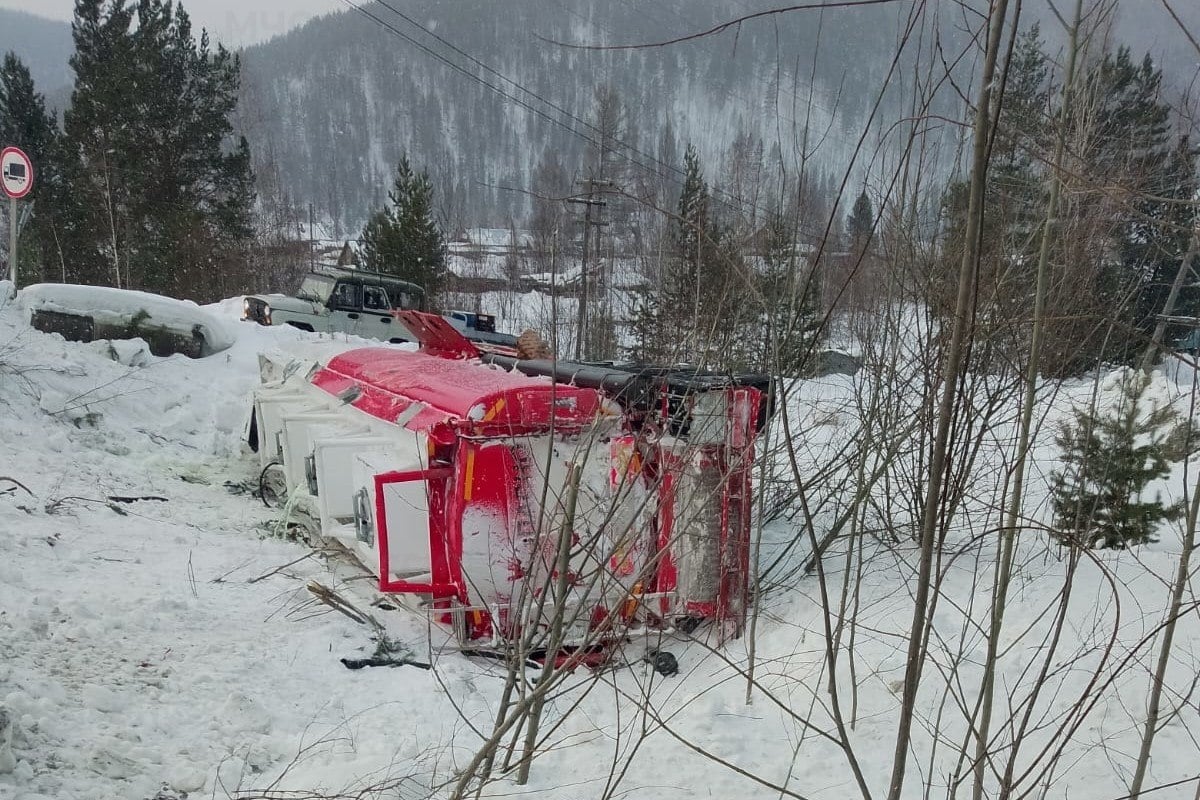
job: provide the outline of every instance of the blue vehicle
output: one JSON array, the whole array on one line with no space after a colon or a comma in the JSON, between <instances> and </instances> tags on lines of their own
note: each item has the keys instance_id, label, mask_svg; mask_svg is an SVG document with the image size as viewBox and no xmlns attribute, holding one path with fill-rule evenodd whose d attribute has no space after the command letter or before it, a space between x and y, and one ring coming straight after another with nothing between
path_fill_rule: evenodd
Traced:
<instances>
[{"instance_id":1,"label":"blue vehicle","mask_svg":"<svg viewBox=\"0 0 1200 800\"><path fill-rule=\"evenodd\" d=\"M1200 355L1200 327L1192 331L1182 338L1175 342L1174 347L1177 352L1193 355Z\"/></svg>"},{"instance_id":2,"label":"blue vehicle","mask_svg":"<svg viewBox=\"0 0 1200 800\"><path fill-rule=\"evenodd\" d=\"M517 344L516 337L509 334L495 332L495 315L459 310L448 310L441 315L446 319L467 339L477 343L505 348L515 349Z\"/></svg>"}]
</instances>

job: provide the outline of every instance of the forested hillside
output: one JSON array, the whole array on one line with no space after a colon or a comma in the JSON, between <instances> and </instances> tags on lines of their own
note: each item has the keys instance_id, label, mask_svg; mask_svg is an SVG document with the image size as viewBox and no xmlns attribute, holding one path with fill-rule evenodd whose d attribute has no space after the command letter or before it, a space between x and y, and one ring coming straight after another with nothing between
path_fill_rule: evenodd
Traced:
<instances>
[{"instance_id":1,"label":"forested hillside","mask_svg":"<svg viewBox=\"0 0 1200 800\"><path fill-rule=\"evenodd\" d=\"M52 97L65 96L73 78L67 62L73 50L69 23L55 21L22 12L0 8L0 54L12 51L19 55L26 64L39 87Z\"/></svg>"},{"instance_id":2,"label":"forested hillside","mask_svg":"<svg viewBox=\"0 0 1200 800\"><path fill-rule=\"evenodd\" d=\"M325 17L244 54L243 130L253 145L257 172L277 174L280 197L314 202L319 216L332 218L342 233L354 233L382 198L402 150L432 172L448 223L505 225L527 213L530 180L544 152L556 154L568 173L581 173L587 149L598 138L595 89L611 85L622 109L614 148L628 167L652 171L681 169L684 145L695 142L705 162L715 163L741 134L759 139L776 170L797 173L802 159L813 173L843 171L864 125L878 137L881 124L867 125L873 102L886 77L905 11L889 7L846 9L822 15L773 15L679 47L588 51L559 44L618 44L655 42L705 28L747 12L747 4L721 0L643 4L604 0L576 8L548 0L515 0L497 15L493 3L477 0L450 4L424 0L372 4L363 11ZM893 119L910 78L900 65L883 103ZM949 47L956 34L945 24Z\"/></svg>"}]
</instances>

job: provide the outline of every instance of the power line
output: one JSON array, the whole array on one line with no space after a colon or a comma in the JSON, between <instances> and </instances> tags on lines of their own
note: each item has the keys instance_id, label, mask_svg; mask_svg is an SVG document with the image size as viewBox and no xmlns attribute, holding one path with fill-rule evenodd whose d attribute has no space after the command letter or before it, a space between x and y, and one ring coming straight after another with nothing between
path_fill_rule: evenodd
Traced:
<instances>
[{"instance_id":1,"label":"power line","mask_svg":"<svg viewBox=\"0 0 1200 800\"><path fill-rule=\"evenodd\" d=\"M547 106L599 136L606 136L605 132L586 120L511 79L410 17L385 0L378 0L378 3L406 22L444 45L488 73ZM612 136L613 143L636 155L649 160L656 166L670 171L681 177L686 174L677 166L663 161L653 154L648 153L625 141ZM601 147L600 143L565 124L558 122L562 127L596 147ZM622 155L627 161L644 169L651 169L651 166L627 155ZM456 65L456 69L473 78L488 88L495 88L480 78ZM744 203L748 201L730 196L731 200ZM435 56L445 63L451 63L440 56ZM546 114L538 114L544 118L549 119ZM426 52L432 52L422 46ZM501 92L506 97L512 96ZM525 108L531 108L523 103Z\"/></svg>"},{"instance_id":2,"label":"power line","mask_svg":"<svg viewBox=\"0 0 1200 800\"><path fill-rule=\"evenodd\" d=\"M764 17L805 10L820 10L832 8L848 8L896 3L901 0L841 0L837 2L819 2L802 4L753 12L717 25L709 29L667 40L638 44L612 45L584 45L548 40L543 40L563 47L585 50L629 50L659 48L707 37L741 25L745 22Z\"/></svg>"},{"instance_id":3,"label":"power line","mask_svg":"<svg viewBox=\"0 0 1200 800\"><path fill-rule=\"evenodd\" d=\"M456 71L545 120L560 127L595 147L600 148L601 144L587 134L489 82L392 25L351 0L342 1L380 26ZM378 3L409 24L423 32L499 79L563 115L568 119L600 135L606 135L598 127L504 75L411 18L384 0L378 0ZM679 178L687 177L684 170L636 147L623 140L613 137L613 143L630 152L619 154L629 163L651 172L667 171ZM721 198L725 204L761 215L768 211L753 201L733 195L717 186L711 186L710 191ZM648 164L634 157L630 153L649 159L654 165Z\"/></svg>"},{"instance_id":4,"label":"power line","mask_svg":"<svg viewBox=\"0 0 1200 800\"><path fill-rule=\"evenodd\" d=\"M485 79L393 25L352 0L343 0L347 5L390 33L407 42L462 75L591 145L600 149L601 144L589 134L554 116ZM565 118L602 137L607 135L593 124L503 74L448 40L427 28L385 0L377 0L378 4L387 9L405 22L516 90L557 112ZM686 177L686 172L677 165L670 164L624 140L612 136L612 143L629 152L617 151L626 162L651 172L670 172L678 179ZM768 211L752 200L733 195L717 186L710 185L710 193L731 207L761 215ZM755 17L812 7L830 7L883 4L896 0L858 0L854 2L815 4L772 10L742 17L740 21ZM581 49L627 49L631 48L584 47ZM722 30L736 23L730 22L712 30ZM635 155L650 160L653 165L640 161ZM681 41L697 37L682 37ZM577 45L563 45L569 47L581 48Z\"/></svg>"},{"instance_id":5,"label":"power line","mask_svg":"<svg viewBox=\"0 0 1200 800\"><path fill-rule=\"evenodd\" d=\"M605 136L604 132L590 122L506 76L393 6L388 0L377 0L378 4L384 7L416 29L435 39L485 71L494 75L502 81L560 113L565 117L583 126L598 135ZM685 176L684 171L676 165L670 164L626 141L613 137L613 142L636 155L649 160L656 166L672 172L681 177ZM748 200L719 191L727 200L742 204L759 212L764 210ZM854 5L871 5L883 2L890 3L898 0L858 0ZM635 165L645 168L651 166L625 155L626 160ZM832 118L835 111L815 103ZM784 119L794 125L796 120L781 114ZM600 26L612 36L613 31L605 25ZM675 11L674 16L681 21L685 19ZM752 14L741 19L760 16L764 14ZM584 20L577 12L571 12L577 18ZM591 144L599 146L595 141L588 139ZM779 13L775 10L766 13ZM832 5L824 7L837 7Z\"/></svg>"},{"instance_id":6,"label":"power line","mask_svg":"<svg viewBox=\"0 0 1200 800\"><path fill-rule=\"evenodd\" d=\"M396 36L411 44L440 62L470 79L475 81L550 123L558 125L595 145L598 144L584 134L574 129L521 99L492 84L407 34L351 0L342 0L349 6ZM536 98L535 93L525 91Z\"/></svg>"}]
</instances>

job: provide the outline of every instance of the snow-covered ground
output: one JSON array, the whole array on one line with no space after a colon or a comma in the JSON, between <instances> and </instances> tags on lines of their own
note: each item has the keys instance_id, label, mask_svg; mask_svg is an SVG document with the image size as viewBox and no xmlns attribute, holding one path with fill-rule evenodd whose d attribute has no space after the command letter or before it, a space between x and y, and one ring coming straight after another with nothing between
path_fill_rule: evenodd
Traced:
<instances>
[{"instance_id":1,"label":"snow-covered ground","mask_svg":"<svg viewBox=\"0 0 1200 800\"><path fill-rule=\"evenodd\" d=\"M432 652L436 667L346 670L338 660L372 651L370 629L315 603L305 586L312 579L366 600L372 595L351 565L280 535L278 512L251 495L259 472L240 442L259 352L275 348L310 354L355 346L292 330L235 323L236 340L227 351L204 359L154 358L130 344L77 344L31 330L16 303L0 306L0 605L0 703L12 720L13 770L0 773L0 799L39 800L175 797L423 797L442 794L489 730L504 683L497 666L440 649L448 636L412 611L365 608L422 661ZM755 643L755 688L747 705L748 638L713 652L705 638L667 643L681 663L680 676L659 678L630 651L630 666L596 676L581 670L547 708L547 750L533 764L528 787L499 782L483 794L564 800L583 797L748 798L861 796L831 715L826 623L817 576L800 576L763 598ZM1040 675L1067 567L1063 555L1034 533L1022 538L1001 663L995 731L1019 722L1034 689L1030 727L1019 756L1019 796L1111 800L1123 796L1137 746L1156 645L1146 637L1160 624L1179 547L1178 527L1165 528L1162 542L1130 553L1097 551L1079 565L1060 642ZM910 545L875 542L863 561L849 614L827 618L840 641L837 684L853 754L874 797L884 796L890 772L916 557ZM970 786L947 786L962 761L967 726L959 702L970 706L980 676L993 545L964 537L938 563L941 584L904 798L966 796ZM1200 673L1200 625L1190 591L1168 680L1171 709L1157 740L1148 786L1188 780L1200 771L1195 676ZM854 430L855 379L837 376L799 384L790 408L813 464ZM827 563L827 589L835 604L843 594L842 556L834 551ZM1055 453L1047 435L1038 450L1034 509ZM1049 414L1052 422L1091 387L1067 385ZM1194 780L1157 790L1152 800L1195 798ZM763 534L775 553L793 532L782 522ZM1183 467L1157 487L1169 496L1183 496ZM208 309L232 322L241 308L233 299ZM1169 400L1187 388L1164 380L1158 388ZM987 529L985 508L968 531Z\"/></svg>"},{"instance_id":2,"label":"snow-covered ground","mask_svg":"<svg viewBox=\"0 0 1200 800\"><path fill-rule=\"evenodd\" d=\"M322 613L308 601L304 578L338 586L341 580L317 555L260 582L253 579L312 551L275 534L277 513L249 495L259 476L240 446L249 390L256 381L259 350L313 347L294 329L238 325L236 347L208 359L156 358L139 351L133 368L114 361L109 343L75 344L27 328L20 310L11 304L0 310L0 475L21 482L0 481L0 698L13 721L16 768L0 777L0 798L150 798L166 783L175 791L221 796L262 779L267 772L294 757L299 748L324 736L340 737L353 716L378 705L395 673L349 673L337 660L370 645L366 630L338 614ZM404 680L430 694L430 676L413 673ZM112 497L153 497L135 502L113 501ZM404 752L399 738L386 746Z\"/></svg>"}]
</instances>

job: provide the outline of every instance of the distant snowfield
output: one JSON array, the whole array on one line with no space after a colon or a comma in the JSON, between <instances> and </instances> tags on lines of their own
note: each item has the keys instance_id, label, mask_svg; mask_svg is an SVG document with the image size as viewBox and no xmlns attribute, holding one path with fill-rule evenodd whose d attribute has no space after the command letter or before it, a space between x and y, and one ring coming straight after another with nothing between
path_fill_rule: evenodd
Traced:
<instances>
[{"instance_id":1,"label":"distant snowfield","mask_svg":"<svg viewBox=\"0 0 1200 800\"><path fill-rule=\"evenodd\" d=\"M76 344L30 329L18 304L0 299L0 475L25 485L0 480L0 698L12 721L13 771L0 773L0 798L43 800L174 797L300 797L352 795L369 786L391 787L362 797L425 798L454 778L490 727L504 681L495 665L438 650L447 634L434 627L436 669L344 669L338 660L372 650L367 628L310 601L309 579L370 599L353 567L275 535L279 514L248 494L259 473L240 443L259 351L278 349L313 357L358 344L236 322L239 298L208 308L227 320L237 339L227 351L204 359L130 357L130 345ZM663 643L680 659L681 675L662 679L638 661L641 644L628 650L631 666L595 676L582 671L547 710L548 751L534 763L529 787L496 783L484 795L568 800L610 797L769 798L793 795L830 800L861 796L842 750L831 741L825 631L816 577L803 577L765 597L757 638L756 690L746 705L746 640L713 654L704 640ZM1038 678L1038 663L1065 565L1032 534L1024 542L998 690L999 720L1036 685L1043 687L1022 756L1027 796L1105 800L1122 797L1136 748L1155 649L1141 642L1160 621L1179 546L1177 530L1166 529L1161 543L1130 553L1097 552L1080 565L1060 652L1047 675ZM967 730L953 692L972 697L986 641L973 626L986 619L992 548L961 544L938 565L947 577L938 606L904 797L944 797ZM890 771L910 607L912 552L902 546L871 558L863 575L853 660L839 654L839 687L846 712L856 703L850 740L874 796L884 795ZM1149 785L1186 780L1200 771L1200 730L1193 684L1200 671L1200 625L1193 605L1183 621L1168 681L1174 714L1158 736ZM813 463L853 425L848 377L800 383L790 417L810 445L803 457ZM411 611L370 611L420 658L430 650L426 621ZM1070 744L1052 766L1041 748L1061 726L1071 726ZM1195 797L1195 782L1155 791L1151 800ZM830 595L841 594L840 555L827 560ZM1183 469L1158 487L1168 496L1182 496ZM1163 380L1156 389L1169 400L1188 388ZM764 534L775 553L787 530L782 525ZM1085 682L1112 640L1099 683ZM1037 450L1039 486L1054 452ZM1086 389L1068 386L1051 417L1062 414L1065 399ZM1069 716L1081 695L1089 713Z\"/></svg>"}]
</instances>

